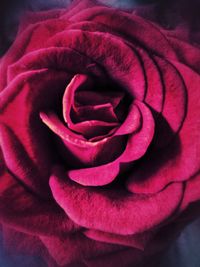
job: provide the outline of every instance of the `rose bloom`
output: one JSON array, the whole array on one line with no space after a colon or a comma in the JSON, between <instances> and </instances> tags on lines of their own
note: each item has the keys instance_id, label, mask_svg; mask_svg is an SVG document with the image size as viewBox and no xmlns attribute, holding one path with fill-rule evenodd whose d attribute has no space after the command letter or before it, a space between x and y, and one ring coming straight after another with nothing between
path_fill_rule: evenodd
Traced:
<instances>
[{"instance_id":1,"label":"rose bloom","mask_svg":"<svg viewBox=\"0 0 200 267\"><path fill-rule=\"evenodd\" d=\"M29 14L21 23L16 40L0 62L0 219L4 250L12 260L18 255L30 255L42 258L45 266L56 267L129 267L142 266L146 260L149 266L155 266L163 249L173 240L185 225L198 214L197 202L200 198L200 89L200 51L198 45L189 43L187 31L181 28L173 31L166 30L133 12L125 12L86 0L74 2L69 8Z\"/></svg>"}]
</instances>

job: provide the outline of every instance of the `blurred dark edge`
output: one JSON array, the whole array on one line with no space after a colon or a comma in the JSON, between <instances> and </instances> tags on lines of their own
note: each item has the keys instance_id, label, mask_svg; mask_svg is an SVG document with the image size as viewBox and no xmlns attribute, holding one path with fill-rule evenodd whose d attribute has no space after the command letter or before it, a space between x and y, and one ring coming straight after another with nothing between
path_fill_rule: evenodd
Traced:
<instances>
[{"instance_id":1,"label":"blurred dark edge","mask_svg":"<svg viewBox=\"0 0 200 267\"><path fill-rule=\"evenodd\" d=\"M164 255L161 261L160 267L199 267L200 265L200 219L198 219L186 227L177 240L171 245L169 249Z\"/></svg>"}]
</instances>

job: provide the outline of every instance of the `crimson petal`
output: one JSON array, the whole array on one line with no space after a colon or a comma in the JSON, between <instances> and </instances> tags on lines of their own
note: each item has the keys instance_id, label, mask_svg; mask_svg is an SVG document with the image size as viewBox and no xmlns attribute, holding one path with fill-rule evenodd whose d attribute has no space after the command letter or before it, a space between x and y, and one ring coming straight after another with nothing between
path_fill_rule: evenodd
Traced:
<instances>
[{"instance_id":1,"label":"crimson petal","mask_svg":"<svg viewBox=\"0 0 200 267\"><path fill-rule=\"evenodd\" d=\"M94 229L106 232L124 235L136 234L157 226L172 215L179 205L183 195L183 185L179 183L175 183L168 186L161 192L157 194L148 196L133 194L128 193L128 192L104 189L97 189L90 187L84 187L65 178L65 176L59 168L56 168L50 179L50 186L54 197L57 202L64 210L69 217L75 222L82 226L90 229Z\"/></svg>"},{"instance_id":2,"label":"crimson petal","mask_svg":"<svg viewBox=\"0 0 200 267\"><path fill-rule=\"evenodd\" d=\"M105 137L99 141L91 142L87 140L81 135L73 132L64 125L54 113L50 112L41 112L40 116L43 122L59 137L58 141L61 146L61 151L63 151L64 157L69 161L71 165L77 166L81 163L87 166L91 166L100 164L100 163L109 161L116 157L120 154L123 149L124 141L124 136L110 136Z\"/></svg>"},{"instance_id":3,"label":"crimson petal","mask_svg":"<svg viewBox=\"0 0 200 267\"><path fill-rule=\"evenodd\" d=\"M165 150L164 153L162 150L154 153L151 158L147 159L139 170L134 173L128 182L128 187L131 192L140 193L153 193L158 192L171 183L177 181L185 181L197 173L200 168L200 148L199 135L200 129L199 116L196 111L200 109L200 100L199 90L196 90L196 85L200 83L199 75L184 65L176 62L172 62L179 71L183 78L187 88L188 97L187 114L181 129L176 137ZM178 149L177 140L181 146L179 151L176 150Z\"/></svg>"},{"instance_id":4,"label":"crimson petal","mask_svg":"<svg viewBox=\"0 0 200 267\"><path fill-rule=\"evenodd\" d=\"M73 180L83 185L98 186L107 184L112 182L117 176L120 172L120 168L122 163L126 163L130 164L134 161L140 158L144 155L148 148L152 140L154 133L154 120L150 111L144 104L138 101L135 101L135 104L141 113L143 121L142 128L135 132L134 132L129 136L126 147L124 151L117 159L106 164L95 167L79 169L76 169L68 171L68 176ZM121 132L124 133L123 124L121 130L120 128L116 131L116 135ZM130 117L128 117L126 122L131 122ZM134 119L134 116L131 118ZM132 109L137 110L138 109ZM135 124L138 125L138 123Z\"/></svg>"}]
</instances>

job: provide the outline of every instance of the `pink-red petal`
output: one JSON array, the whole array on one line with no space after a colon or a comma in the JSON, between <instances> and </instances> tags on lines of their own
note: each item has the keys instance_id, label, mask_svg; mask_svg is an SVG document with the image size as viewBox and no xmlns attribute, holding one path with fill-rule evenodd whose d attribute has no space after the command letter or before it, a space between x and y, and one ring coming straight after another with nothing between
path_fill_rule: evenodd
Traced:
<instances>
[{"instance_id":1,"label":"pink-red petal","mask_svg":"<svg viewBox=\"0 0 200 267\"><path fill-rule=\"evenodd\" d=\"M124 143L124 136L116 136L112 137L112 136L105 137L98 141L92 142L88 141L81 135L73 132L64 125L54 113L50 112L41 112L40 116L43 122L58 136L57 140L59 145L58 144L58 149L64 157L68 163L68 168L72 168L72 166L80 166L80 164L84 166L93 166L105 163L111 161L117 157L123 151Z\"/></svg>"},{"instance_id":2,"label":"pink-red petal","mask_svg":"<svg viewBox=\"0 0 200 267\"><path fill-rule=\"evenodd\" d=\"M83 185L98 186L108 184L112 182L117 176L120 172L123 163L127 163L129 165L134 161L140 158L144 155L148 148L151 142L154 135L154 120L152 115L150 111L147 106L137 100L135 103L137 107L141 113L142 120L143 120L141 129L138 129L138 131L132 133L128 138L126 147L123 152L117 159L106 164L95 167L86 168L80 169L76 169L68 171L68 176L73 180ZM120 127L118 133L123 132L123 127L121 130ZM129 122L129 118L126 120ZM136 122L137 127L139 126Z\"/></svg>"},{"instance_id":3,"label":"pink-red petal","mask_svg":"<svg viewBox=\"0 0 200 267\"><path fill-rule=\"evenodd\" d=\"M128 187L132 192L139 193L154 193L160 191L168 184L177 181L184 181L189 179L199 171L200 167L200 145L199 138L200 124L198 111L200 108L200 96L196 86L200 83L199 75L186 66L176 62L172 62L179 71L183 78L187 89L188 98L187 113L186 117L180 130L168 147L164 149L156 151L145 161L141 168L133 173L132 176L128 182Z\"/></svg>"},{"instance_id":4,"label":"pink-red petal","mask_svg":"<svg viewBox=\"0 0 200 267\"><path fill-rule=\"evenodd\" d=\"M157 194L149 196L133 194L120 190L98 189L99 190L89 187L83 187L65 178L61 170L57 168L52 175L50 179L50 186L54 197L57 202L64 210L69 217L75 222L82 226L90 229L94 229L115 234L126 235L139 233L155 227L172 215L180 203L183 193L183 185L179 183L175 183L168 186L161 192Z\"/></svg>"}]
</instances>

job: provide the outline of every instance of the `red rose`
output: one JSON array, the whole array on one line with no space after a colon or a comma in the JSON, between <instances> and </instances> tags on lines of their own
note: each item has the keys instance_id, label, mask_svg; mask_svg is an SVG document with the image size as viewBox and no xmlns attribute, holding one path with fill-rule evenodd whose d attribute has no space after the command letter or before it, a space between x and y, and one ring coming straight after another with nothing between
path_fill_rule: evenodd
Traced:
<instances>
[{"instance_id":1,"label":"red rose","mask_svg":"<svg viewBox=\"0 0 200 267\"><path fill-rule=\"evenodd\" d=\"M42 256L50 266L118 266L122 267L137 266L145 257L149 258L163 247L162 241L167 239L172 227L179 224L182 212L193 202L200 200L200 140L199 136L200 126L199 111L200 105L199 76L200 54L199 47L177 38L172 31L167 31L135 14L125 12L96 4L91 1L78 1L69 8L32 14L22 23L17 37L13 45L1 60L0 79L0 144L2 161L1 165L0 194L1 200L0 216L5 248L9 253L18 252Z\"/></svg>"}]
</instances>

